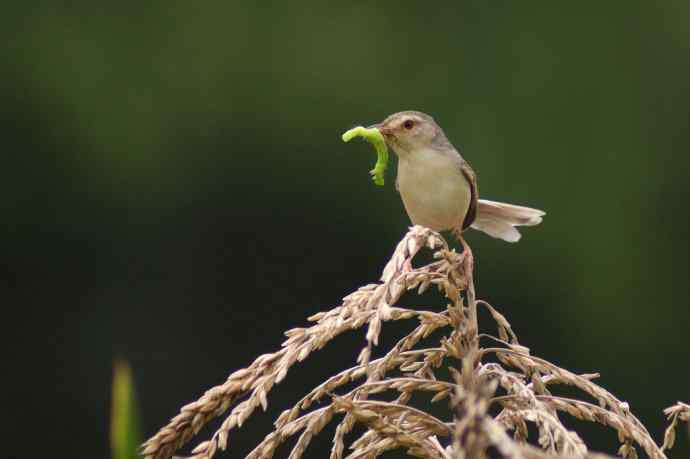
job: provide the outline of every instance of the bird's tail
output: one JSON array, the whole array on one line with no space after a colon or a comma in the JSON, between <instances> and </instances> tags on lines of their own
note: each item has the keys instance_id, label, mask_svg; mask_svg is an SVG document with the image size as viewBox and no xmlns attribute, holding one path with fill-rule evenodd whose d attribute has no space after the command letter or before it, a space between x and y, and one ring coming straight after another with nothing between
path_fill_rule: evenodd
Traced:
<instances>
[{"instance_id":1,"label":"bird's tail","mask_svg":"<svg viewBox=\"0 0 690 459\"><path fill-rule=\"evenodd\" d=\"M514 227L519 226L533 226L541 223L543 217L546 213L537 209L481 199L478 200L477 215L475 220L471 227L496 238L502 239L508 242L517 242L521 237L521 233Z\"/></svg>"}]
</instances>

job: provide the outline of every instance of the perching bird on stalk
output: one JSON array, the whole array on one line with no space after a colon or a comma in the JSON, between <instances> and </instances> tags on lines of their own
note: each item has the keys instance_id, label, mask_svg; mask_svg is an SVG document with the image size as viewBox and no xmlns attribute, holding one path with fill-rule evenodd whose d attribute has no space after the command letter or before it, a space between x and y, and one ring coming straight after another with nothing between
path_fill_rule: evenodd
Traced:
<instances>
[{"instance_id":1,"label":"perching bird on stalk","mask_svg":"<svg viewBox=\"0 0 690 459\"><path fill-rule=\"evenodd\" d=\"M399 159L396 186L400 193L407 213L413 224L424 226L437 231L450 230L458 235L468 227L479 230L491 236L510 242L517 242L521 236L515 226L533 226L540 223L545 212L537 209L487 200L479 199L476 175L431 116L417 111L402 111L389 116L382 122L369 127L378 129L383 136L387 145L396 153Z\"/></svg>"}]
</instances>

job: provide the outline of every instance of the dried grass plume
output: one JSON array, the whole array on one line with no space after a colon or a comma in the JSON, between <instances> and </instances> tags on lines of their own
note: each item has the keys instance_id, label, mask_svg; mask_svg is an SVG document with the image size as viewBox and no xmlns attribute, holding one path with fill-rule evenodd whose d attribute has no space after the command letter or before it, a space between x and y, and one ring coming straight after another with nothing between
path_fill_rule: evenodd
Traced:
<instances>
[{"instance_id":1,"label":"dried grass plume","mask_svg":"<svg viewBox=\"0 0 690 459\"><path fill-rule=\"evenodd\" d=\"M197 400L181 408L179 413L141 447L146 459L168 459L186 445L212 418L227 416L212 437L193 446L190 455L197 459L210 459L219 450L226 450L230 434L259 408L266 409L272 388L286 378L293 366L329 344L337 335L366 327L366 339L358 353L353 353L353 366L329 377L286 410L274 422L275 428L246 456L251 459L271 458L284 441L297 437L288 458L301 458L313 439L328 423L337 423L329 458L374 458L387 451L401 448L414 457L441 459L480 459L497 456L511 459L586 458L606 458L611 456L591 452L582 437L562 423L562 418L571 417L605 426L617 432L621 447L614 454L627 459L638 458L638 450L653 459L666 459L665 451L673 446L678 421L690 422L690 406L680 402L665 411L671 423L660 447L626 404L594 381L598 374L576 374L532 354L528 348L520 344L507 319L487 302L475 299L472 252L462 239L463 253L450 250L446 241L437 233L416 225L401 240L383 271L380 283L367 285L345 297L339 306L309 317L312 326L288 330L281 350L260 356L247 367L233 372L224 383L210 389ZM435 288L448 300L445 311L409 309L397 305L403 293L415 289L421 294L429 288ZM372 359L372 350L378 345L384 322L414 320L418 325L380 358ZM409 404L414 393L427 392L433 402L446 401L447 415L442 419ZM487 310L496 330L479 331L477 317L479 307ZM425 247L433 251L433 262L414 268L413 257ZM555 388L564 384L576 389L581 395L568 397L555 395ZM420 348L419 342L436 331L443 335L434 346ZM357 439L346 445L346 437L357 423L366 428ZM377 394L395 394L393 401L378 400Z\"/></svg>"}]
</instances>

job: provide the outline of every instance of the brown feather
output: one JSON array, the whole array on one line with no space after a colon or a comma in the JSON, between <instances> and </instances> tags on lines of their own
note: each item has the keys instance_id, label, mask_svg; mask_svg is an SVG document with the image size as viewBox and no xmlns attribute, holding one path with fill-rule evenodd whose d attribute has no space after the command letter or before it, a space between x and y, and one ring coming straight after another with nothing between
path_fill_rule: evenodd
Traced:
<instances>
[{"instance_id":1,"label":"brown feather","mask_svg":"<svg viewBox=\"0 0 690 459\"><path fill-rule=\"evenodd\" d=\"M464 176L470 184L471 194L470 203L462 225L463 230L471 226L475 221L477 213L478 191L476 176L470 165L463 158L461 165L461 170Z\"/></svg>"}]
</instances>

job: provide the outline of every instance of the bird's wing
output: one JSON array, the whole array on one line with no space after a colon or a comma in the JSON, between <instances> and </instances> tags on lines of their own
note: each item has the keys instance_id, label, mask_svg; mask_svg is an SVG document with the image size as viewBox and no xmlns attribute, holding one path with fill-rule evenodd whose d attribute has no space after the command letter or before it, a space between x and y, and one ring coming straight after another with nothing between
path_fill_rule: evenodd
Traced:
<instances>
[{"instance_id":1,"label":"bird's wing","mask_svg":"<svg viewBox=\"0 0 690 459\"><path fill-rule=\"evenodd\" d=\"M463 222L462 227L463 230L472 225L476 218L477 213L478 191L476 176L470 165L463 159L460 164L461 172L470 184L471 195L469 207Z\"/></svg>"}]
</instances>

